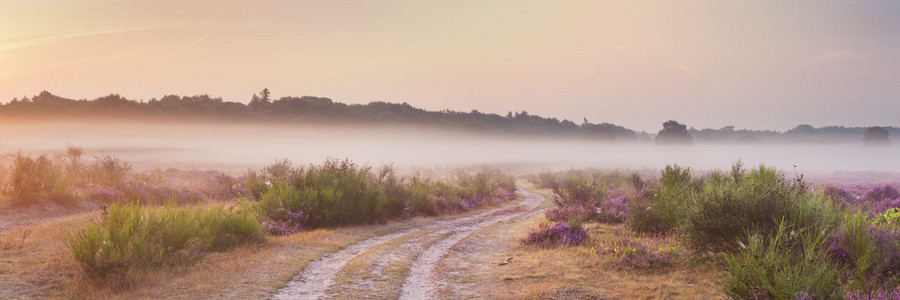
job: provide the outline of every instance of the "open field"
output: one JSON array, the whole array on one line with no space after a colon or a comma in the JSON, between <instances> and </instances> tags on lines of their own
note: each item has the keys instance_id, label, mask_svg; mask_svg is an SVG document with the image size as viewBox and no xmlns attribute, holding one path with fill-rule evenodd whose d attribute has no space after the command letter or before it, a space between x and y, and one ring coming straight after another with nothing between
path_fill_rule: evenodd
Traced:
<instances>
[{"instance_id":1,"label":"open field","mask_svg":"<svg viewBox=\"0 0 900 300\"><path fill-rule=\"evenodd\" d=\"M743 284L768 298L779 293L808 292L787 287L782 290L761 289L760 279L744 275L734 262L743 259L756 237L770 238L784 223L772 223L771 215L792 221L793 230L808 234L804 226L819 226L823 233L808 250L837 271L828 281L811 281L800 287L833 288L827 298L860 295L875 299L895 282L893 244L879 242L880 236L894 234L892 208L900 206L893 173L866 173L814 178L808 183L800 176L763 167L747 170L737 163L730 173L694 171L669 165L661 172L587 169L533 173L517 180L497 169L453 170L433 175L403 175L389 167L376 168L337 160L303 166L282 160L235 177L219 171L132 169L130 163L112 156L75 160L70 146L69 154L54 156L7 156L6 185L0 218L0 298L273 298L278 299L309 298L447 299L470 298L513 299L678 299L745 298ZM840 263L828 248L853 257L867 254L874 262L867 266ZM771 201L761 213L717 198L741 201ZM873 250L856 250L843 241L858 237ZM734 222L720 222L703 214L717 210ZM745 184L775 196L756 198L756 192L742 192ZM766 259L791 259L792 249ZM809 270L771 269L766 272L801 272ZM27 189L33 183L52 188ZM737 190L736 198L722 197Z\"/></svg>"}]
</instances>

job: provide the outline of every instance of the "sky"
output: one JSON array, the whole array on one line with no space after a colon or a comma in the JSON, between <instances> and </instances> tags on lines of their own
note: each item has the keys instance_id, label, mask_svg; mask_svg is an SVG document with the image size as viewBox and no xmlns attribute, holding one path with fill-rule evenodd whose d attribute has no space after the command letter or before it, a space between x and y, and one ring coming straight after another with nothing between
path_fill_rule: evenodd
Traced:
<instances>
[{"instance_id":1,"label":"sky","mask_svg":"<svg viewBox=\"0 0 900 300\"><path fill-rule=\"evenodd\" d=\"M90 99L114 93L133 99L159 98L167 94L190 95L207 94L227 101L248 102L253 94L267 87L274 97L311 95L354 104L375 101L402 102L430 110L446 109L504 114L517 111L575 121L606 122L656 133L664 121L673 119L697 128L719 128L730 125L739 128L786 130L800 124L858 126L900 126L900 1L792 1L672 0L504 1L463 0L447 1L336 0L324 1L31 0L27 1L0 0L0 102L37 94L44 90L69 98Z\"/></svg>"}]
</instances>

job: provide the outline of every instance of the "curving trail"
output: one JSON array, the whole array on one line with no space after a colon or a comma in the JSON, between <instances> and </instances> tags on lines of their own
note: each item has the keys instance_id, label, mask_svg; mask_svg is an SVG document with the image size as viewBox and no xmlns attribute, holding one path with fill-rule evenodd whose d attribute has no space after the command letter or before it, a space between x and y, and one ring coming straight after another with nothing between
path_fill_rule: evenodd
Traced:
<instances>
[{"instance_id":1,"label":"curving trail","mask_svg":"<svg viewBox=\"0 0 900 300\"><path fill-rule=\"evenodd\" d=\"M462 224L454 226L448 226L446 229L455 233L435 243L423 252L411 266L409 275L403 285L400 299L436 299L436 284L434 278L436 266L452 247L476 231L501 221L524 215L541 204L544 198L539 195L519 189L526 198L517 205L526 207L525 213L515 209L510 213L497 214L481 220L473 224Z\"/></svg>"},{"instance_id":2,"label":"curving trail","mask_svg":"<svg viewBox=\"0 0 900 300\"><path fill-rule=\"evenodd\" d=\"M343 249L324 256L310 263L304 271L298 274L283 288L273 295L272 299L328 299L338 297L365 298L397 298L397 294L377 294L386 292L368 288L372 281L385 282L392 287L388 291L401 291L399 298L404 299L431 299L436 298L435 268L452 247L476 231L501 221L526 217L541 211L536 209L545 199L540 195L519 189L524 199L517 203L504 205L475 215L438 221L426 226L374 237L353 244ZM389 278L378 269L390 262L401 264L409 269L405 279ZM335 280L339 273L351 271L368 273L370 277L365 280L346 280L336 285ZM348 263L355 259L361 259L364 253L369 264L356 267L365 270L347 270Z\"/></svg>"}]
</instances>

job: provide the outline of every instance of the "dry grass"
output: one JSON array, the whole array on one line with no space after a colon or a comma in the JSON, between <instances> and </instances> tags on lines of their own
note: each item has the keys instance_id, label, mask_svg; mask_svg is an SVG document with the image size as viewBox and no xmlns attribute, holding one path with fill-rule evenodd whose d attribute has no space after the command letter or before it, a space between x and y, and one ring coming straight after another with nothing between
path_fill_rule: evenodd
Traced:
<instances>
[{"instance_id":1,"label":"dry grass","mask_svg":"<svg viewBox=\"0 0 900 300\"><path fill-rule=\"evenodd\" d=\"M0 243L16 245L9 247L0 247L0 299L47 297L60 297L64 295L60 292L70 285L81 273L80 267L71 256L60 237L62 233L84 224L91 218L99 217L98 213L86 213L62 218L48 223L24 227L0 233ZM24 232L31 232L23 240Z\"/></svg>"},{"instance_id":2,"label":"dry grass","mask_svg":"<svg viewBox=\"0 0 900 300\"><path fill-rule=\"evenodd\" d=\"M500 223L481 230L454 247L438 269L443 276L440 291L443 298L551 299L724 299L721 289L721 279L724 273L722 267L695 257L672 237L662 238L633 235L622 225L593 224L586 227L591 238L584 246L546 249L519 244L519 239L527 235L529 229L537 226L544 218L543 214L538 214L526 220ZM665 268L650 270L628 270L616 264L607 256L600 254L591 255L591 248L624 239L638 240L652 247L667 245L674 246L676 255L672 265ZM498 264L511 257L511 261L502 267Z\"/></svg>"},{"instance_id":3,"label":"dry grass","mask_svg":"<svg viewBox=\"0 0 900 300\"><path fill-rule=\"evenodd\" d=\"M460 215L434 218L416 218L401 222L318 230L286 236L270 237L263 245L246 245L223 252L209 254L191 262L129 274L129 278L113 278L103 281L86 277L60 237L82 226L89 221L100 219L99 211L46 220L40 224L23 225L12 230L0 232L0 299L67 298L100 299L173 298L191 299L207 298L265 298L284 286L293 276L304 269L307 264L326 253L338 250L355 242L374 236L426 225L438 219L454 218L478 213L491 208L487 207ZM384 269L391 272L391 278L403 278L408 270L408 264L390 264Z\"/></svg>"},{"instance_id":4,"label":"dry grass","mask_svg":"<svg viewBox=\"0 0 900 300\"><path fill-rule=\"evenodd\" d=\"M1 245L15 245L10 247L0 247L0 299L29 298L77 298L98 299L173 298L261 298L275 292L313 260L328 252L337 250L355 242L374 235L383 234L416 225L418 220L405 223L351 227L332 230L323 229L286 236L270 238L265 244L242 246L229 251L209 254L194 262L130 274L129 278L114 278L101 281L85 276L60 238L63 234L80 227L91 219L99 218L99 213L87 213L0 233ZM18 247L22 233L30 231L22 246Z\"/></svg>"}]
</instances>

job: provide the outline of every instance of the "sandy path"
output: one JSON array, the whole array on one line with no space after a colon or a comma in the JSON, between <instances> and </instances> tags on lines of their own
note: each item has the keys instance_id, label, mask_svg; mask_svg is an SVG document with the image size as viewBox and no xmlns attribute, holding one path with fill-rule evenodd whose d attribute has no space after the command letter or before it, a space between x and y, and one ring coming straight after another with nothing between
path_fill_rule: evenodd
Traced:
<instances>
[{"instance_id":1,"label":"sandy path","mask_svg":"<svg viewBox=\"0 0 900 300\"><path fill-rule=\"evenodd\" d=\"M542 196L519 189L526 198L517 206L523 206L525 210L515 210L505 213L498 214L481 220L476 223L460 224L444 228L455 233L435 243L423 252L412 265L408 276L402 288L400 299L432 299L436 298L435 268L452 247L476 231L501 221L524 215L528 215L530 211L540 205L545 200Z\"/></svg>"},{"instance_id":2,"label":"sandy path","mask_svg":"<svg viewBox=\"0 0 900 300\"><path fill-rule=\"evenodd\" d=\"M310 264L305 270L294 277L287 286L274 295L273 299L315 299L351 296L345 295L339 291L366 291L358 287L348 286L334 287L336 276L351 260L372 249L396 239L401 241L398 245L376 254L373 260L377 262L389 261L401 257L416 257L410 264L410 271L402 285L402 299L426 299L434 297L434 268L451 247L475 231L500 221L533 213L532 210L545 200L542 196L519 189L525 198L517 204L507 204L475 215L439 221L427 226L374 237L351 245L343 249L324 256ZM441 237L437 240L419 237L408 238L423 232L427 232L426 237ZM354 294L352 298L366 298L366 295ZM365 285L367 282L354 282L349 285ZM328 293L329 288L337 293ZM401 289L398 282L396 289Z\"/></svg>"},{"instance_id":3,"label":"sandy path","mask_svg":"<svg viewBox=\"0 0 900 300\"><path fill-rule=\"evenodd\" d=\"M40 200L35 203L27 204L17 204L9 202L4 202L0 203L0 232L4 232L31 225L49 222L54 220L81 213L99 210L99 204L88 200L78 201L73 202L68 205L61 205L48 200Z\"/></svg>"}]
</instances>

